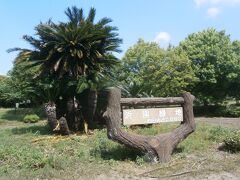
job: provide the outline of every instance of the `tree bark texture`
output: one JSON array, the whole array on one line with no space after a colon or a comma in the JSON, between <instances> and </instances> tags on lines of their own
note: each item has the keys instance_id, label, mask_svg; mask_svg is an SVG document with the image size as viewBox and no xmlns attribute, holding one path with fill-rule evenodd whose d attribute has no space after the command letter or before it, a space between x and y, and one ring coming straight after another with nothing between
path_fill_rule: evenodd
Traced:
<instances>
[{"instance_id":1,"label":"tree bark texture","mask_svg":"<svg viewBox=\"0 0 240 180\"><path fill-rule=\"evenodd\" d=\"M55 103L51 102L47 102L49 103L45 103L44 106L45 112L47 116L48 123L50 127L51 132L52 131L57 127L58 123L56 115L56 107Z\"/></svg>"},{"instance_id":2,"label":"tree bark texture","mask_svg":"<svg viewBox=\"0 0 240 180\"><path fill-rule=\"evenodd\" d=\"M80 107L81 105L81 110L84 121L86 121L88 124L90 129L92 129L94 124L93 120L96 110L97 103L97 99L98 95L96 90L93 90L87 89L76 98L79 100Z\"/></svg>"},{"instance_id":3,"label":"tree bark texture","mask_svg":"<svg viewBox=\"0 0 240 180\"><path fill-rule=\"evenodd\" d=\"M126 106L143 106L160 105L177 105L182 104L184 103L184 99L181 97L168 97L166 98L121 98L121 105Z\"/></svg>"},{"instance_id":4,"label":"tree bark texture","mask_svg":"<svg viewBox=\"0 0 240 180\"><path fill-rule=\"evenodd\" d=\"M50 130L56 132L58 132L63 135L67 135L70 134L69 127L68 129L68 124L65 118L63 117L61 117L59 121L57 120L56 111L56 107L55 103L51 102L47 103L44 106L47 117L48 123L50 127Z\"/></svg>"},{"instance_id":5,"label":"tree bark texture","mask_svg":"<svg viewBox=\"0 0 240 180\"><path fill-rule=\"evenodd\" d=\"M121 129L121 91L116 88L110 88L102 93L101 100L105 102L103 103L105 112L104 112L103 116L106 121L107 127L107 133L109 138L120 143L129 147L135 148L145 153L149 159L151 161L168 162L170 159L173 151L179 143L195 130L196 127L194 119L193 108L193 96L189 93L184 93L181 98L171 98L182 104L183 110L183 121L179 127L175 129L171 132L154 136L144 136L126 132Z\"/></svg>"}]
</instances>

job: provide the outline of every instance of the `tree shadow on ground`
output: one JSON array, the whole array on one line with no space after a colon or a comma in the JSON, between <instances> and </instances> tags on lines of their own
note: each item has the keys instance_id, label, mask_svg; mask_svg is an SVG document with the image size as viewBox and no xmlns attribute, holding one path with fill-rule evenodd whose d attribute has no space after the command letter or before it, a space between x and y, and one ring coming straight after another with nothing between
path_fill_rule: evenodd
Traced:
<instances>
[{"instance_id":1,"label":"tree shadow on ground","mask_svg":"<svg viewBox=\"0 0 240 180\"><path fill-rule=\"evenodd\" d=\"M111 149L107 151L102 150L101 153L101 158L105 160L108 160L112 159L118 161L122 161L129 160L134 161L139 157L144 157L144 154L138 150L131 148L130 148L123 146L118 146ZM185 150L181 147L177 147L173 152L173 154L178 154L183 152Z\"/></svg>"},{"instance_id":2,"label":"tree shadow on ground","mask_svg":"<svg viewBox=\"0 0 240 180\"><path fill-rule=\"evenodd\" d=\"M13 128L12 131L13 134L19 135L31 133L32 134L46 135L50 135L54 134L50 131L50 129L48 125L31 125L33 126L18 128Z\"/></svg>"},{"instance_id":3,"label":"tree shadow on ground","mask_svg":"<svg viewBox=\"0 0 240 180\"><path fill-rule=\"evenodd\" d=\"M128 160L135 161L137 157L143 156L143 153L142 153L138 150L119 145L119 146L111 148L106 150L102 149L100 153L101 154L101 158L105 160L110 160L112 159L118 161L123 161Z\"/></svg>"},{"instance_id":4,"label":"tree shadow on ground","mask_svg":"<svg viewBox=\"0 0 240 180\"><path fill-rule=\"evenodd\" d=\"M12 109L5 110L0 112L0 119L4 119L10 121L22 121L25 115L28 114L37 114L40 118L41 119L45 119L45 114L42 109L43 108L23 108L25 109L21 108L23 109L16 109L18 110Z\"/></svg>"},{"instance_id":5,"label":"tree shadow on ground","mask_svg":"<svg viewBox=\"0 0 240 180\"><path fill-rule=\"evenodd\" d=\"M22 121L23 117L24 118L25 115L26 114L21 111L20 111L16 110L18 111L12 110L8 110L4 112L3 111L0 115L0 118L3 119L10 121Z\"/></svg>"},{"instance_id":6,"label":"tree shadow on ground","mask_svg":"<svg viewBox=\"0 0 240 180\"><path fill-rule=\"evenodd\" d=\"M222 151L232 154L236 154L240 152L240 147L238 146L235 147L234 145L234 147L228 146L224 143L222 144L218 147L219 152L220 151Z\"/></svg>"},{"instance_id":7,"label":"tree shadow on ground","mask_svg":"<svg viewBox=\"0 0 240 180\"><path fill-rule=\"evenodd\" d=\"M178 147L173 150L173 154L178 154L183 152L184 150L184 148L182 147Z\"/></svg>"}]
</instances>

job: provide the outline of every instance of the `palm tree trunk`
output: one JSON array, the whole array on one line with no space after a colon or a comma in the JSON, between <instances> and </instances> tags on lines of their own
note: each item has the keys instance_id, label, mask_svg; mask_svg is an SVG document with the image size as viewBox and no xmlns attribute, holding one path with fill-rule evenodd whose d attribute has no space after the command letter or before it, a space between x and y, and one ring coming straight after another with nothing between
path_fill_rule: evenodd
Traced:
<instances>
[{"instance_id":1,"label":"palm tree trunk","mask_svg":"<svg viewBox=\"0 0 240 180\"><path fill-rule=\"evenodd\" d=\"M45 112L47 116L48 123L50 127L51 131L55 131L53 130L57 127L58 123L56 115L56 105L55 103L50 101L51 102L45 103L44 107L45 111Z\"/></svg>"},{"instance_id":2,"label":"palm tree trunk","mask_svg":"<svg viewBox=\"0 0 240 180\"><path fill-rule=\"evenodd\" d=\"M86 117L88 121L89 127L91 130L93 127L94 123L93 121L96 110L97 104L97 99L98 95L96 90L89 90L88 97L87 113L87 117Z\"/></svg>"},{"instance_id":3,"label":"palm tree trunk","mask_svg":"<svg viewBox=\"0 0 240 180\"><path fill-rule=\"evenodd\" d=\"M70 133L66 119L63 117L61 117L59 121L57 120L56 111L56 104L53 102L49 102L44 105L46 114L47 114L47 118L49 126L50 126L50 130L54 132L58 132L63 135L69 135Z\"/></svg>"},{"instance_id":4,"label":"palm tree trunk","mask_svg":"<svg viewBox=\"0 0 240 180\"><path fill-rule=\"evenodd\" d=\"M75 130L74 127L76 126L74 125L75 119L75 106L74 106L75 104L74 99L74 95L73 97L69 97L67 103L67 110L66 117L68 125L70 129L71 130Z\"/></svg>"}]
</instances>

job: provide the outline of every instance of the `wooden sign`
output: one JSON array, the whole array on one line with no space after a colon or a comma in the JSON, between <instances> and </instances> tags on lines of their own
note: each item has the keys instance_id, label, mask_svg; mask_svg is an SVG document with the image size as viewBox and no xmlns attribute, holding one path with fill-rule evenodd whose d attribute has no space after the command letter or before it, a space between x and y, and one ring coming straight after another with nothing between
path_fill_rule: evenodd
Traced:
<instances>
[{"instance_id":1,"label":"wooden sign","mask_svg":"<svg viewBox=\"0 0 240 180\"><path fill-rule=\"evenodd\" d=\"M183 121L183 112L182 107L172 107L170 108L159 108L139 109L124 109L123 112L123 124L126 125L132 125L149 124L153 124L163 122L170 122Z\"/></svg>"}]
</instances>

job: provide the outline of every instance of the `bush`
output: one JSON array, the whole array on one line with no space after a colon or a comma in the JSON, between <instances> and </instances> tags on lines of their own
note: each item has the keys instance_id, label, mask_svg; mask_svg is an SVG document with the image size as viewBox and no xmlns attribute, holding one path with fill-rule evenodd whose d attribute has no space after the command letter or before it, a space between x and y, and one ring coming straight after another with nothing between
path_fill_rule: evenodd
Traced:
<instances>
[{"instance_id":1,"label":"bush","mask_svg":"<svg viewBox=\"0 0 240 180\"><path fill-rule=\"evenodd\" d=\"M237 131L237 130L233 132L224 139L224 148L229 151L235 153L240 151L240 130Z\"/></svg>"},{"instance_id":2,"label":"bush","mask_svg":"<svg viewBox=\"0 0 240 180\"><path fill-rule=\"evenodd\" d=\"M217 127L213 126L215 127L210 128L209 132L208 139L215 142L222 142L231 132L232 131L226 128L224 128L220 126L215 126Z\"/></svg>"},{"instance_id":3,"label":"bush","mask_svg":"<svg viewBox=\"0 0 240 180\"><path fill-rule=\"evenodd\" d=\"M234 117L240 117L240 106L235 104L231 104L233 105L229 105L226 109L226 113L229 115L227 116Z\"/></svg>"},{"instance_id":4,"label":"bush","mask_svg":"<svg viewBox=\"0 0 240 180\"><path fill-rule=\"evenodd\" d=\"M39 117L38 115L34 114L29 114L25 115L25 116L23 120L25 123L34 123L38 122L40 118Z\"/></svg>"}]
</instances>

